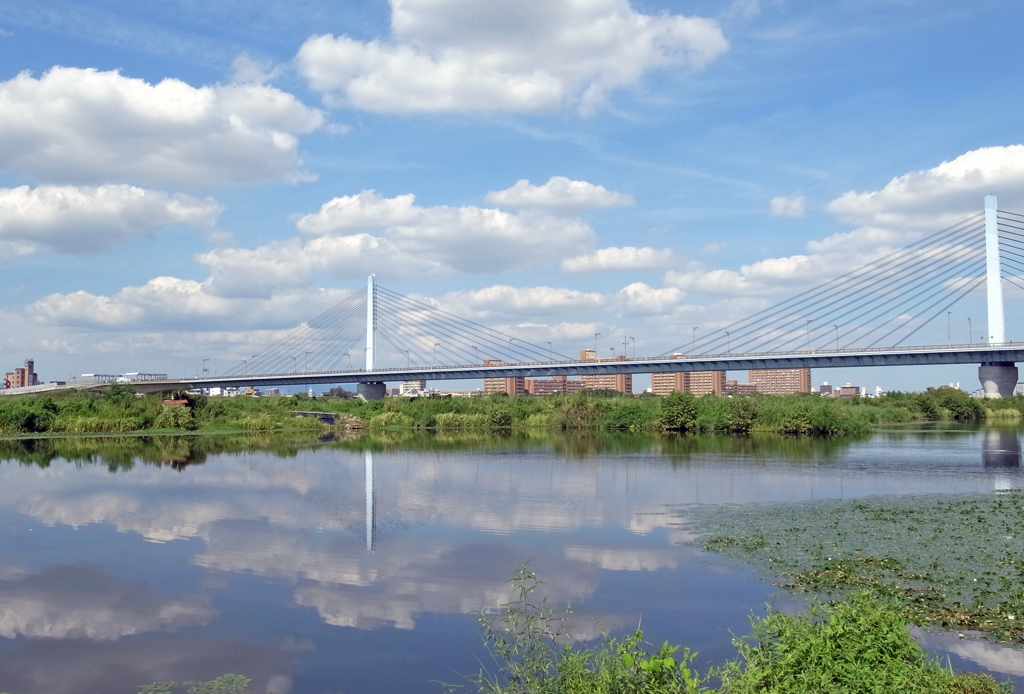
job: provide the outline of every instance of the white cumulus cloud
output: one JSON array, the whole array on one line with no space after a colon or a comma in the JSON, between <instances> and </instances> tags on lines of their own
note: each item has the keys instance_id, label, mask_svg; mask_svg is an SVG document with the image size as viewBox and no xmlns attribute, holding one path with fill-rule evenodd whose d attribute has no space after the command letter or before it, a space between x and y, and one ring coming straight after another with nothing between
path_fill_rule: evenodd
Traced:
<instances>
[{"instance_id":1,"label":"white cumulus cloud","mask_svg":"<svg viewBox=\"0 0 1024 694\"><path fill-rule=\"evenodd\" d=\"M321 111L306 106L290 94L259 83L194 87L174 78L152 84L111 71L54 67L38 78L25 71L0 85L0 168L13 169L52 181L97 183L126 180L192 187L277 179L305 179L312 176L302 169L297 136L320 128L325 119Z\"/></svg>"},{"instance_id":2,"label":"white cumulus cloud","mask_svg":"<svg viewBox=\"0 0 1024 694\"><path fill-rule=\"evenodd\" d=\"M354 195L335 198L322 205L320 211L300 217L295 224L306 238L271 243L254 249L221 248L199 256L198 260L211 269L212 287L225 295L264 295L281 287L304 286L314 272L324 272L338 279L351 279L375 272L383 276L416 277L457 273L494 273L547 262L591 245L594 235L592 228L581 220L534 210L515 212L471 206L418 206L412 193L387 199L371 189Z\"/></svg>"},{"instance_id":3,"label":"white cumulus cloud","mask_svg":"<svg viewBox=\"0 0 1024 694\"><path fill-rule=\"evenodd\" d=\"M523 179L508 189L488 192L485 199L488 203L506 207L523 208L532 207L559 210L577 210L635 204L631 195L610 191L601 186L582 181L575 181L565 177L554 176L544 185L532 185L529 180Z\"/></svg>"},{"instance_id":4,"label":"white cumulus cloud","mask_svg":"<svg viewBox=\"0 0 1024 694\"><path fill-rule=\"evenodd\" d=\"M599 108L609 91L636 83L648 71L665 66L703 67L727 50L728 44L715 20L669 13L644 14L633 9L627 0L521 0L517 2L480 2L473 0L392 0L391 40L360 41L346 36L322 35L308 38L295 57L299 71L314 88L357 108L385 112L545 112L572 105L585 112Z\"/></svg>"},{"instance_id":5,"label":"white cumulus cloud","mask_svg":"<svg viewBox=\"0 0 1024 694\"><path fill-rule=\"evenodd\" d=\"M989 193L998 194L1001 209L1024 210L1024 145L1016 145L988 147L970 151L930 169L914 171L895 178L879 190L864 192L847 192L831 201L825 208L845 222L862 225L898 228L912 228L937 231L983 210L983 197Z\"/></svg>"},{"instance_id":6,"label":"white cumulus cloud","mask_svg":"<svg viewBox=\"0 0 1024 694\"><path fill-rule=\"evenodd\" d=\"M658 249L647 247L628 247L611 247L597 250L591 253L564 259L561 264L561 269L566 273L578 274L625 270L641 270L661 268L671 265L677 260L676 254L669 248Z\"/></svg>"},{"instance_id":7,"label":"white cumulus cloud","mask_svg":"<svg viewBox=\"0 0 1024 694\"><path fill-rule=\"evenodd\" d=\"M207 283L170 277L156 277L144 285L125 287L111 295L97 295L83 291L51 294L25 306L23 312L31 322L44 325L141 331L181 329L244 330L251 328L294 327L302 320L313 316L342 300L350 292L338 290L303 290L281 291L269 297L245 298L232 298L216 295Z\"/></svg>"},{"instance_id":8,"label":"white cumulus cloud","mask_svg":"<svg viewBox=\"0 0 1024 694\"><path fill-rule=\"evenodd\" d=\"M790 217L800 217L805 214L806 200L804 196L800 194L795 193L793 194L773 197L770 201L770 213L773 216Z\"/></svg>"},{"instance_id":9,"label":"white cumulus cloud","mask_svg":"<svg viewBox=\"0 0 1024 694\"><path fill-rule=\"evenodd\" d=\"M96 252L138 236L147 236L162 228L183 222L194 227L213 227L223 207L211 198L202 199L182 194L172 194L126 185L85 186L81 187L42 185L33 189L28 186L0 190L0 247L7 257L41 251L72 253Z\"/></svg>"}]
</instances>

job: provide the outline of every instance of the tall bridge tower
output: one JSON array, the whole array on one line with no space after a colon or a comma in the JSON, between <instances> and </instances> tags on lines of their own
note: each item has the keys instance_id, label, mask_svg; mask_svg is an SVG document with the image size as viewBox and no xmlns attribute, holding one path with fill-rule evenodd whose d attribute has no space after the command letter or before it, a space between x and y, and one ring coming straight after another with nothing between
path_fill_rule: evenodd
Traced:
<instances>
[{"instance_id":1,"label":"tall bridge tower","mask_svg":"<svg viewBox=\"0 0 1024 694\"><path fill-rule=\"evenodd\" d=\"M988 344L1001 344L1005 342L1005 331L1003 297L1001 279L1000 255L996 196L990 194L985 197L986 282L987 290L988 328ZM996 399L1004 397L1012 397L1019 375L1017 366L1012 362L983 362L979 368L979 377L986 399Z\"/></svg>"},{"instance_id":2,"label":"tall bridge tower","mask_svg":"<svg viewBox=\"0 0 1024 694\"><path fill-rule=\"evenodd\" d=\"M371 274L367 279L366 333L365 362L365 370L370 373L375 369L376 335L377 324L376 313L377 296L376 289L375 275ZM385 382L369 381L357 383L357 395L365 400L379 400L385 397L386 391L386 386Z\"/></svg>"}]
</instances>

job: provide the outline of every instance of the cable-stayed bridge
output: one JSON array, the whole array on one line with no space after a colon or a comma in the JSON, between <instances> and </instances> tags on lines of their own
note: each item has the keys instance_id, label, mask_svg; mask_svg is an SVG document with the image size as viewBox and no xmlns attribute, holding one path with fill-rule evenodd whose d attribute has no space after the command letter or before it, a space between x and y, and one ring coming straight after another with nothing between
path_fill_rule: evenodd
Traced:
<instances>
[{"instance_id":1,"label":"cable-stayed bridge","mask_svg":"<svg viewBox=\"0 0 1024 694\"><path fill-rule=\"evenodd\" d=\"M615 359L576 359L554 352L550 343L536 345L380 287L371 274L366 287L220 376L182 380L192 386L267 386L358 382L359 392L368 398L383 397L385 382L546 376L814 367L818 368L979 363L979 376L988 397L1008 396L1017 382L1016 362L1024 360L1024 343L1006 342L1002 282L1024 290L1024 215L997 209L995 196L987 196L983 212L727 326L703 334L681 335L678 346L652 357L626 357L628 344ZM987 296L986 337L964 344L914 345L924 327L949 315L951 308L983 285Z\"/></svg>"}]
</instances>

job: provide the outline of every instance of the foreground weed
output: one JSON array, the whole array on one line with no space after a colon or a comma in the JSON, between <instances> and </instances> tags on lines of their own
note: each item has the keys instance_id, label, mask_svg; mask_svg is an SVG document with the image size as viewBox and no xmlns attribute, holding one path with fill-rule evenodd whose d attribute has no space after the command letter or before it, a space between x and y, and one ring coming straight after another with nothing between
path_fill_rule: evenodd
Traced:
<instances>
[{"instance_id":1,"label":"foreground weed","mask_svg":"<svg viewBox=\"0 0 1024 694\"><path fill-rule=\"evenodd\" d=\"M999 684L988 674L956 673L925 653L909 633L896 601L880 601L869 591L853 593L848 602L825 605L815 603L805 615L790 616L770 610L765 618L752 620L753 636L747 639L733 641L742 658L718 669L722 694L892 694L992 693L1013 691L1010 684Z\"/></svg>"},{"instance_id":2,"label":"foreground weed","mask_svg":"<svg viewBox=\"0 0 1024 694\"><path fill-rule=\"evenodd\" d=\"M569 610L559 614L543 600L536 601L535 594L543 582L524 565L510 579L515 599L502 607L498 616L480 615L480 621L485 643L497 663L497 673L484 670L469 678L482 694L696 694L707 690L691 668L696 653L666 643L652 653L645 649L641 630L622 640L605 637L605 644L595 648L575 648L569 644L574 639L567 625Z\"/></svg>"}]
</instances>

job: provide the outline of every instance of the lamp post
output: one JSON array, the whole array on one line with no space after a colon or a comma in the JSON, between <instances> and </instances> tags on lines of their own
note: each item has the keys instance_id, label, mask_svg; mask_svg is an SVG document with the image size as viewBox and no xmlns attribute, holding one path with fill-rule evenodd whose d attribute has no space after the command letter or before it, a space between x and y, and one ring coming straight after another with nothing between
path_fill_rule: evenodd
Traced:
<instances>
[{"instance_id":1,"label":"lamp post","mask_svg":"<svg viewBox=\"0 0 1024 694\"><path fill-rule=\"evenodd\" d=\"M692 330L692 339L693 345L692 350L695 355L696 352L696 333L699 328L700 327L693 327Z\"/></svg>"},{"instance_id":2,"label":"lamp post","mask_svg":"<svg viewBox=\"0 0 1024 694\"><path fill-rule=\"evenodd\" d=\"M728 331L724 331L727 337L727 355L731 350L731 343L730 332Z\"/></svg>"},{"instance_id":3,"label":"lamp post","mask_svg":"<svg viewBox=\"0 0 1024 694\"><path fill-rule=\"evenodd\" d=\"M616 351L614 347L611 347L609 348L613 355L612 359L614 360L616 356Z\"/></svg>"},{"instance_id":4,"label":"lamp post","mask_svg":"<svg viewBox=\"0 0 1024 694\"><path fill-rule=\"evenodd\" d=\"M807 346L808 352L810 349L810 325L813 321L813 319L808 319L807 322Z\"/></svg>"},{"instance_id":5,"label":"lamp post","mask_svg":"<svg viewBox=\"0 0 1024 694\"><path fill-rule=\"evenodd\" d=\"M202 373L207 374L209 374L209 370L207 369L205 365L207 361L211 360L205 357L202 361Z\"/></svg>"},{"instance_id":6,"label":"lamp post","mask_svg":"<svg viewBox=\"0 0 1024 694\"><path fill-rule=\"evenodd\" d=\"M840 348L839 327L838 325L837 325L832 326L835 328L836 332L836 346L837 352Z\"/></svg>"},{"instance_id":7,"label":"lamp post","mask_svg":"<svg viewBox=\"0 0 1024 694\"><path fill-rule=\"evenodd\" d=\"M952 311L947 311L947 346L951 348L951 329L950 325L951 315Z\"/></svg>"},{"instance_id":8,"label":"lamp post","mask_svg":"<svg viewBox=\"0 0 1024 694\"><path fill-rule=\"evenodd\" d=\"M411 363L410 350L403 350L405 353L407 357L407 368L411 368Z\"/></svg>"},{"instance_id":9,"label":"lamp post","mask_svg":"<svg viewBox=\"0 0 1024 694\"><path fill-rule=\"evenodd\" d=\"M631 336L629 339L631 340L633 348L634 355L634 359L636 359L635 344L635 338Z\"/></svg>"},{"instance_id":10,"label":"lamp post","mask_svg":"<svg viewBox=\"0 0 1024 694\"><path fill-rule=\"evenodd\" d=\"M292 356L294 357L290 357L293 361L293 373L297 372L297 357Z\"/></svg>"},{"instance_id":11,"label":"lamp post","mask_svg":"<svg viewBox=\"0 0 1024 694\"><path fill-rule=\"evenodd\" d=\"M305 352L304 353L304 368L303 373L308 373L308 356L311 352L307 351Z\"/></svg>"},{"instance_id":12,"label":"lamp post","mask_svg":"<svg viewBox=\"0 0 1024 694\"><path fill-rule=\"evenodd\" d=\"M970 316L966 318L969 324L969 344L973 344L973 329Z\"/></svg>"},{"instance_id":13,"label":"lamp post","mask_svg":"<svg viewBox=\"0 0 1024 694\"><path fill-rule=\"evenodd\" d=\"M476 357L476 361L480 363L478 347L474 345L472 347L474 350Z\"/></svg>"},{"instance_id":14,"label":"lamp post","mask_svg":"<svg viewBox=\"0 0 1024 694\"><path fill-rule=\"evenodd\" d=\"M547 341L547 343L549 347L549 361L553 361L552 350L552 343L551 341Z\"/></svg>"},{"instance_id":15,"label":"lamp post","mask_svg":"<svg viewBox=\"0 0 1024 694\"><path fill-rule=\"evenodd\" d=\"M600 332L596 332L594 338L595 336L595 346L594 350L595 354L595 360L597 357L597 339L601 334Z\"/></svg>"},{"instance_id":16,"label":"lamp post","mask_svg":"<svg viewBox=\"0 0 1024 694\"><path fill-rule=\"evenodd\" d=\"M517 338L509 338L509 361L511 364L512 360L512 342Z\"/></svg>"},{"instance_id":17,"label":"lamp post","mask_svg":"<svg viewBox=\"0 0 1024 694\"><path fill-rule=\"evenodd\" d=\"M350 370L351 368L351 361L350 352L346 352L343 356L347 357L348 361L348 366Z\"/></svg>"},{"instance_id":18,"label":"lamp post","mask_svg":"<svg viewBox=\"0 0 1024 694\"><path fill-rule=\"evenodd\" d=\"M437 367L436 366L436 348L441 345L439 344L441 343L434 343L433 348L433 366Z\"/></svg>"}]
</instances>

